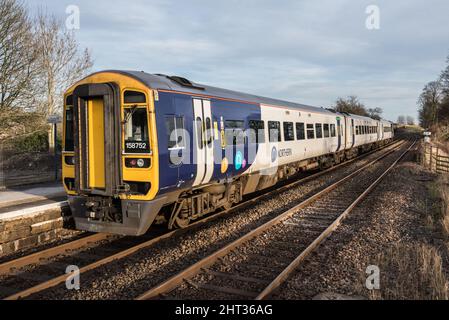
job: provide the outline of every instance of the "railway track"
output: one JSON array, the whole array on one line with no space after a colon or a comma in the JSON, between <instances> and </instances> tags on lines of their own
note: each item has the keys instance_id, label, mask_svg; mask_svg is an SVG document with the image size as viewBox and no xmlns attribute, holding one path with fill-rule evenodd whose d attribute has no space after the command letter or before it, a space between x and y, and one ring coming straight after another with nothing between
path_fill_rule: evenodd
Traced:
<instances>
[{"instance_id":1,"label":"railway track","mask_svg":"<svg viewBox=\"0 0 449 320\"><path fill-rule=\"evenodd\" d=\"M16 284L17 280L26 280L24 284L27 288L17 290L8 286L5 287L5 281L0 282L0 294L7 299L15 299L24 298L62 283L66 281L67 275L61 273L63 266L68 264L59 260L54 263L55 257L61 256L63 257L70 256L72 252L84 248L88 248L102 241L108 241L106 245L110 246L109 236L105 234L96 234L87 237L17 259L0 265L0 276L13 278L12 282ZM271 194L263 193L252 198L228 210L217 213L193 224L185 229L166 232L152 237L148 240L140 240L139 243L125 246L123 250L111 249L107 250L105 254L91 253L87 253L87 259L84 258L82 252L76 257L82 261L91 261L91 263L86 263L80 269L80 273L84 273L117 260L124 258L144 248L150 247L158 242L175 235L178 235L198 227L210 221L226 214L243 208L259 201L264 197L273 195ZM323 171L308 176L303 179L287 183L287 184L274 190L275 193L279 193L302 183L315 179L339 168L343 167L377 152L382 151L378 149ZM31 274L28 270L35 270L32 265L38 265L44 267L48 265L59 268L59 276L47 278L37 274ZM400 146L403 142L394 142L385 147L387 153ZM116 251L112 254L107 253L112 251ZM97 251L102 251L102 247Z\"/></svg>"},{"instance_id":2,"label":"railway track","mask_svg":"<svg viewBox=\"0 0 449 320\"><path fill-rule=\"evenodd\" d=\"M376 186L415 145L416 141L407 145L404 152L402 144L302 202L215 252L141 295L136 299L141 300L160 298L173 299L265 299L271 295L307 257L315 249L336 229L341 222ZM300 254L294 253L293 248Z\"/></svg>"}]
</instances>

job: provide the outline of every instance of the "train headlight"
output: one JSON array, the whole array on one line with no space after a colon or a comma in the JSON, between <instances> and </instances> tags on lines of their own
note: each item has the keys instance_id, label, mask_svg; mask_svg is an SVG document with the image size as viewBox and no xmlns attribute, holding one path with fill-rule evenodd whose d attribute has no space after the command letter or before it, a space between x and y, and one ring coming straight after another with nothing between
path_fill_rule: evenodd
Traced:
<instances>
[{"instance_id":1,"label":"train headlight","mask_svg":"<svg viewBox=\"0 0 449 320\"><path fill-rule=\"evenodd\" d=\"M146 162L142 159L138 159L137 162L137 166L140 168L144 167L145 163Z\"/></svg>"},{"instance_id":2,"label":"train headlight","mask_svg":"<svg viewBox=\"0 0 449 320\"><path fill-rule=\"evenodd\" d=\"M151 159L149 158L126 158L125 161L125 166L128 168L149 168L151 165Z\"/></svg>"}]
</instances>

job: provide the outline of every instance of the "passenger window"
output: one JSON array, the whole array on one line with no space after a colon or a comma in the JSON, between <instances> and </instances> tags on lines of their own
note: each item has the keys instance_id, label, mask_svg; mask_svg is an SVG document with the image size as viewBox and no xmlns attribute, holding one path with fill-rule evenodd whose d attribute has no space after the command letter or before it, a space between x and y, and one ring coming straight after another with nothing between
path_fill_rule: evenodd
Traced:
<instances>
[{"instance_id":1,"label":"passenger window","mask_svg":"<svg viewBox=\"0 0 449 320\"><path fill-rule=\"evenodd\" d=\"M249 120L249 130L250 128L249 137L249 142L252 143L256 143L258 144L265 143L264 121L253 120Z\"/></svg>"},{"instance_id":2,"label":"passenger window","mask_svg":"<svg viewBox=\"0 0 449 320\"><path fill-rule=\"evenodd\" d=\"M330 128L331 132L331 137L336 137L336 128L335 124L331 124Z\"/></svg>"},{"instance_id":3,"label":"passenger window","mask_svg":"<svg viewBox=\"0 0 449 320\"><path fill-rule=\"evenodd\" d=\"M74 151L74 136L73 115L73 109L74 108L70 107L66 109L65 114L65 151Z\"/></svg>"},{"instance_id":4,"label":"passenger window","mask_svg":"<svg viewBox=\"0 0 449 320\"><path fill-rule=\"evenodd\" d=\"M293 141L294 139L294 127L292 122L285 122L283 123L284 135L284 140L287 141Z\"/></svg>"},{"instance_id":5,"label":"passenger window","mask_svg":"<svg viewBox=\"0 0 449 320\"><path fill-rule=\"evenodd\" d=\"M323 137L322 128L322 124L316 124L316 138L318 139Z\"/></svg>"},{"instance_id":6,"label":"passenger window","mask_svg":"<svg viewBox=\"0 0 449 320\"><path fill-rule=\"evenodd\" d=\"M324 136L325 138L329 138L330 137L329 124L325 124L323 125L324 129Z\"/></svg>"},{"instance_id":7,"label":"passenger window","mask_svg":"<svg viewBox=\"0 0 449 320\"><path fill-rule=\"evenodd\" d=\"M269 136L269 141L272 142L279 142L281 141L280 128L280 122L270 121L268 122Z\"/></svg>"},{"instance_id":8,"label":"passenger window","mask_svg":"<svg viewBox=\"0 0 449 320\"><path fill-rule=\"evenodd\" d=\"M296 132L297 140L304 140L305 138L305 127L304 123L296 123Z\"/></svg>"},{"instance_id":9,"label":"passenger window","mask_svg":"<svg viewBox=\"0 0 449 320\"><path fill-rule=\"evenodd\" d=\"M228 120L226 121L225 122L225 127L226 141L227 145L240 145L244 144L244 121L236 120Z\"/></svg>"},{"instance_id":10,"label":"passenger window","mask_svg":"<svg viewBox=\"0 0 449 320\"><path fill-rule=\"evenodd\" d=\"M181 149L185 148L184 129L184 117L171 116L166 118L166 127L168 142L168 149L170 150L177 149Z\"/></svg>"},{"instance_id":11,"label":"passenger window","mask_svg":"<svg viewBox=\"0 0 449 320\"><path fill-rule=\"evenodd\" d=\"M307 124L307 139L314 139L315 137L314 125L312 124Z\"/></svg>"}]
</instances>

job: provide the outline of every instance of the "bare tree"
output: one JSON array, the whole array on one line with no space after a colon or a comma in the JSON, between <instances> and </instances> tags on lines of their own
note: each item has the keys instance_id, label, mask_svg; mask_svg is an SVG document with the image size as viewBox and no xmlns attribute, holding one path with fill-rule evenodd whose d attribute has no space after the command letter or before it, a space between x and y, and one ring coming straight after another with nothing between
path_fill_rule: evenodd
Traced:
<instances>
[{"instance_id":1,"label":"bare tree","mask_svg":"<svg viewBox=\"0 0 449 320\"><path fill-rule=\"evenodd\" d=\"M87 49L81 50L73 31L67 30L63 22L41 10L37 15L35 29L35 35L38 41L39 57L39 62L41 69L40 80L35 84L46 88L40 92L41 108L42 112L47 115L55 114L61 112L62 100L63 91L69 86L86 74L93 64L90 53Z\"/></svg>"},{"instance_id":2,"label":"bare tree","mask_svg":"<svg viewBox=\"0 0 449 320\"><path fill-rule=\"evenodd\" d=\"M406 121L408 126L409 125L414 125L415 123L415 121L413 117L411 116L407 116Z\"/></svg>"},{"instance_id":3,"label":"bare tree","mask_svg":"<svg viewBox=\"0 0 449 320\"><path fill-rule=\"evenodd\" d=\"M449 57L448 55L447 62L447 67L442 72L440 77L440 81L439 81L442 87L442 91L445 96L445 97L449 99Z\"/></svg>"},{"instance_id":4,"label":"bare tree","mask_svg":"<svg viewBox=\"0 0 449 320\"><path fill-rule=\"evenodd\" d=\"M338 112L344 112L365 116L369 116L365 106L362 104L356 96L350 96L346 99L342 98L338 98L333 109Z\"/></svg>"},{"instance_id":5,"label":"bare tree","mask_svg":"<svg viewBox=\"0 0 449 320\"><path fill-rule=\"evenodd\" d=\"M383 109L378 107L374 108L369 108L368 111L369 116L373 119L377 120L381 120L382 112L383 114Z\"/></svg>"},{"instance_id":6,"label":"bare tree","mask_svg":"<svg viewBox=\"0 0 449 320\"><path fill-rule=\"evenodd\" d=\"M397 124L398 123L400 125L404 125L406 124L406 120L405 116L402 115L398 116Z\"/></svg>"},{"instance_id":7,"label":"bare tree","mask_svg":"<svg viewBox=\"0 0 449 320\"><path fill-rule=\"evenodd\" d=\"M424 88L418 100L420 120L422 126L427 128L433 125L438 124L438 114L441 101L443 96L442 91L441 82L437 81L434 81L427 84Z\"/></svg>"},{"instance_id":8,"label":"bare tree","mask_svg":"<svg viewBox=\"0 0 449 320\"><path fill-rule=\"evenodd\" d=\"M27 99L32 98L33 94L30 90L30 85L37 72L37 66L36 62L37 56L36 44L33 37L31 24L25 8L23 4L14 0L0 0L0 110L3 120L6 113L11 113L11 109L17 107L29 107L30 103Z\"/></svg>"}]
</instances>

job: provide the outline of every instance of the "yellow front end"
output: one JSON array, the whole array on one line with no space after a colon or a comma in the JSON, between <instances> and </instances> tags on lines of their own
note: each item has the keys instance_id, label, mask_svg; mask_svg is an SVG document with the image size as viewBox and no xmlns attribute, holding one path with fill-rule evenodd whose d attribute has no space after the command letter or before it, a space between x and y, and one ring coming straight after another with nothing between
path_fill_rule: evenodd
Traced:
<instances>
[{"instance_id":1,"label":"yellow front end","mask_svg":"<svg viewBox=\"0 0 449 320\"><path fill-rule=\"evenodd\" d=\"M134 78L116 72L100 72L92 75L75 84L65 93L63 150L63 180L77 229L137 235L143 233L151 223L142 219L153 220L161 206L160 201L154 201L159 187L159 174L158 151L154 105L153 90ZM113 107L108 96L87 96L77 92L89 92L90 89L103 84L118 88L114 94L116 98ZM112 172L111 153L118 161ZM111 181L116 181L114 186L109 185ZM112 126L116 135L111 135ZM115 141L115 137L120 137L120 141ZM119 177L111 180L111 175Z\"/></svg>"}]
</instances>

